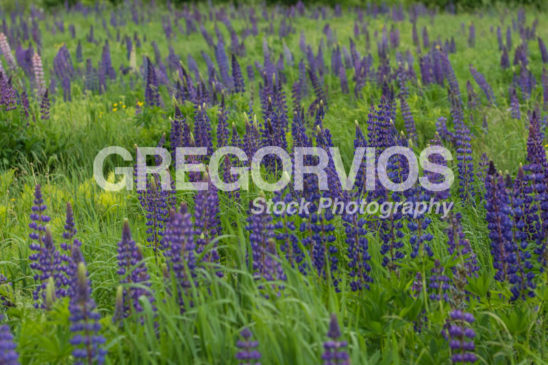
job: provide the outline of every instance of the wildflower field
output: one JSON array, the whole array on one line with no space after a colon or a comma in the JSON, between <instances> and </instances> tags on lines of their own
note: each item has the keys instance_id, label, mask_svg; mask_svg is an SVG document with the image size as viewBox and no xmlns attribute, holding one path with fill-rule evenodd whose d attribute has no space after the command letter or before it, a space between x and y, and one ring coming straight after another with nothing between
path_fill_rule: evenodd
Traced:
<instances>
[{"instance_id":1,"label":"wildflower field","mask_svg":"<svg viewBox=\"0 0 548 365\"><path fill-rule=\"evenodd\" d=\"M413 5L366 4L356 7L312 5L173 4L138 0L123 0L119 4L84 2L46 10L27 3L1 7L0 44L0 364L435 364L458 363L499 364L548 364L548 167L545 132L548 119L548 17L533 8L484 8L471 13ZM214 151L227 146L237 147L250 157L265 146L275 146L296 161L298 147L337 148L347 172L358 149L375 147L374 163L391 147L406 147L418 155L429 146L449 149L452 159L435 153L429 161L450 170L455 178L449 189L430 191L418 182L404 192L387 189L362 161L350 189L343 184L333 154L324 170L330 188L324 189L313 174L304 175L303 190L296 189L294 181L275 191L260 189L250 180L249 188L226 191L215 187L211 162ZM150 166L163 164L165 157L143 156L140 147L162 147L173 160L165 175L179 178L175 171L182 163L204 165L204 170L180 174L194 184L205 182L207 189L197 191L174 189L176 178L164 185L163 174L147 174L135 164L142 159ZM447 204L451 211L342 211L320 208L323 200L372 203ZM411 164L399 155L378 168L399 183L411 175ZM235 181L234 169L250 167L251 162L227 154L217 167L224 182ZM260 165L263 178L271 182L287 177L277 158L266 156ZM304 200L310 208L294 213L274 209L254 211L257 197L275 205ZM98 169L95 156L108 146L121 146L130 156L110 155ZM206 147L208 152L176 161L176 148ZM134 185L132 189L110 190L98 186L98 172L110 184ZM448 177L421 167L420 176L439 182Z\"/></svg>"}]
</instances>

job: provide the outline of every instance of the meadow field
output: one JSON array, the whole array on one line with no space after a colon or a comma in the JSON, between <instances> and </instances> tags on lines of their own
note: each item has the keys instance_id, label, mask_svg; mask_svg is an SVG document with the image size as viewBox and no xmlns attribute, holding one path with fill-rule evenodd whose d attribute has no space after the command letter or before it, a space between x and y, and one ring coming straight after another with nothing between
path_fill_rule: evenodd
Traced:
<instances>
[{"instance_id":1,"label":"meadow field","mask_svg":"<svg viewBox=\"0 0 548 365\"><path fill-rule=\"evenodd\" d=\"M505 364L548 364L548 167L545 132L548 119L548 20L546 13L530 8L483 8L472 13L414 5L364 4L362 8L305 4L289 6L199 3L182 5L126 0L115 6L98 1L44 10L38 5L2 8L0 31L0 364L441 364L452 363ZM322 189L314 174L304 175L304 190L296 189L292 178L284 188L269 192L250 181L249 188L223 192L212 181L215 171L174 173L182 162L209 165L214 151L227 146L238 147L250 157L246 162L229 155L222 159L219 173L225 181L236 181L230 168L249 168L252 154L269 145L284 150L295 163L298 148L338 148L346 171L359 148L375 148L374 162L391 147L406 147L418 155L429 146L445 147L452 159L434 153L429 161L451 170L455 178L449 189L433 192L417 182L406 191L392 191L366 172L366 162L359 162L355 186L344 190L333 154L325 168L329 189ZM345 211L340 214L319 207L324 199L382 204L449 204L447 215L432 211ZM135 166L140 158L151 166L166 161L137 152L139 147L161 147L173 160L167 176L205 182L206 190L182 190ZM312 209L292 214L280 211L254 212L253 203L257 197L275 202L307 201ZM380 167L393 181L402 182L411 174L410 162L397 155ZM270 156L259 165L262 176L270 182L286 177L279 160ZM111 155L94 171L97 154L109 145L126 149L131 158ZM207 147L206 154L175 163L177 148ZM96 176L99 171L109 183L133 184L133 188L110 191L99 186ZM421 166L419 174L439 183L445 177ZM119 167L131 168L123 177Z\"/></svg>"}]
</instances>

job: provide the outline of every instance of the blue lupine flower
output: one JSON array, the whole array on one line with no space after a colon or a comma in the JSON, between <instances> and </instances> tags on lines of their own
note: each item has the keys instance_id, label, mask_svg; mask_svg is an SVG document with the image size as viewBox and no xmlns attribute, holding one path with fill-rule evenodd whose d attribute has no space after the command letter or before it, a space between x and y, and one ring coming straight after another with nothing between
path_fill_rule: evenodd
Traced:
<instances>
[{"instance_id":1,"label":"blue lupine flower","mask_svg":"<svg viewBox=\"0 0 548 365\"><path fill-rule=\"evenodd\" d=\"M329 329L327 335L329 340L325 341L323 347L324 347L324 351L322 355L323 365L346 365L350 364L349 355L345 348L347 347L348 343L345 341L340 341L338 340L341 336L340 328L335 314L332 314L329 325Z\"/></svg>"},{"instance_id":2,"label":"blue lupine flower","mask_svg":"<svg viewBox=\"0 0 548 365\"><path fill-rule=\"evenodd\" d=\"M237 341L236 345L239 350L235 356L238 361L240 365L260 365L259 361L261 357L261 353L257 349L258 345L259 345L258 341L252 340L252 334L250 330L246 326L240 333L241 339Z\"/></svg>"},{"instance_id":3,"label":"blue lupine flower","mask_svg":"<svg viewBox=\"0 0 548 365\"><path fill-rule=\"evenodd\" d=\"M0 325L0 364L7 365L19 365L19 360L18 355L16 351L16 344L14 343L12 334L8 325ZM3 321L3 317L0 313L0 321Z\"/></svg>"},{"instance_id":4,"label":"blue lupine flower","mask_svg":"<svg viewBox=\"0 0 548 365\"><path fill-rule=\"evenodd\" d=\"M105 360L106 352L102 347L105 343L105 338L98 333L102 329L99 322L100 316L96 310L96 306L95 302L91 296L91 290L88 280L86 267L84 263L80 261L76 274L72 279L74 283L74 291L71 298L69 307L71 324L70 329L73 334L70 342L74 349L72 354L75 358L75 364L103 364Z\"/></svg>"}]
</instances>

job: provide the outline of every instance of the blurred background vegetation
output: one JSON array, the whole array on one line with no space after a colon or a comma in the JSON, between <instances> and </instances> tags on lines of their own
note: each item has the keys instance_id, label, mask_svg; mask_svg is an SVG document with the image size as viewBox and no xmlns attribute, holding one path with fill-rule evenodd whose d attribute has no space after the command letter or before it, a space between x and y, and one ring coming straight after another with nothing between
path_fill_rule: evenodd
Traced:
<instances>
[{"instance_id":1,"label":"blurred background vegetation","mask_svg":"<svg viewBox=\"0 0 548 365\"><path fill-rule=\"evenodd\" d=\"M406 6L419 2L429 7L442 10L463 11L472 11L479 8L500 7L507 7L514 8L522 6L532 7L545 10L544 9L548 8L548 1L544 0L426 0L422 1L408 0L373 0L365 2L362 0L302 0L305 4L309 3L316 4L324 4L328 6L334 6L338 4L342 6L363 6L368 3L381 5L382 4L390 5L399 4ZM75 4L78 0L0 0L2 10L9 11L15 9L25 9L32 5L48 8L52 8ZM299 0L214 0L215 3L222 2L238 4L261 4L266 3L270 5L281 4L287 5L296 4ZM92 6L98 3L110 3L115 4L123 2L125 0L81 0L81 3ZM189 4L201 2L194 0L171 0L171 4ZM166 2L168 0L137 0L146 3L154 1L158 4Z\"/></svg>"}]
</instances>

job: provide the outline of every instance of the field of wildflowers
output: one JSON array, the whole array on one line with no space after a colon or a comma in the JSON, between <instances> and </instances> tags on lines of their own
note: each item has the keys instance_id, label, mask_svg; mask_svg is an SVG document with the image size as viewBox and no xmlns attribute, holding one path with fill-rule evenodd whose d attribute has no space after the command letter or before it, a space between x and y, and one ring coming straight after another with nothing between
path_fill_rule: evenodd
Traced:
<instances>
[{"instance_id":1,"label":"field of wildflowers","mask_svg":"<svg viewBox=\"0 0 548 365\"><path fill-rule=\"evenodd\" d=\"M548 163L545 150L548 115L548 21L545 14L525 8L482 9L474 13L458 13L452 8L434 10L418 4L407 7L368 3L361 8L297 4L293 6L187 4L181 7L138 0L123 0L119 5L80 3L46 11L37 6L17 6L1 12L0 39L0 364L443 364L447 363L548 364ZM332 158L325 168L329 190L320 190L318 180L306 176L302 192L289 186L274 192L251 188L226 192L216 188L209 173L189 172L188 179L210 183L205 191L178 191L163 186L158 175L134 169L134 175L121 177L115 167L134 167L140 145L166 148L175 160L176 147L207 147L206 156L188 158L190 163L207 163L216 148L238 146L250 157L263 146L277 146L292 155L297 147L339 148L346 167L359 147L374 147L379 154L395 145L419 152L429 146L442 146L452 151L452 161L435 154L430 162L450 168L456 178L450 189L433 192L417 184L405 191L391 191L378 184L370 191L365 165L359 165L354 189L343 190ZM360 212L336 214L318 207L325 198L374 202L453 202L452 211L446 217L430 212L410 215L396 210L386 217ZM102 170L108 183L130 180L144 185L132 190L108 191L99 187L94 177L94 159L107 146L120 146L132 152L133 162L111 155ZM259 196L279 203L305 199L313 209L299 213L252 211L252 201ZM411 170L402 158L389 159L385 170L393 181L402 181ZM250 165L227 155L221 162L220 173L227 182L236 178L229 168ZM280 176L278 159L264 158L262 172L270 180ZM432 181L440 181L440 174L422 171ZM162 162L151 157L149 166Z\"/></svg>"}]
</instances>

